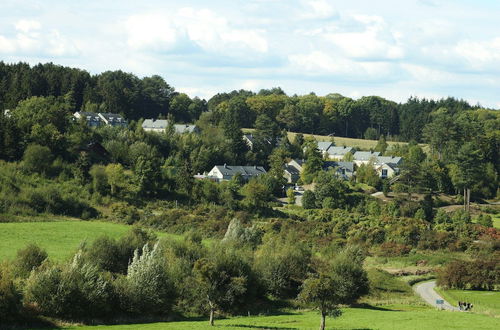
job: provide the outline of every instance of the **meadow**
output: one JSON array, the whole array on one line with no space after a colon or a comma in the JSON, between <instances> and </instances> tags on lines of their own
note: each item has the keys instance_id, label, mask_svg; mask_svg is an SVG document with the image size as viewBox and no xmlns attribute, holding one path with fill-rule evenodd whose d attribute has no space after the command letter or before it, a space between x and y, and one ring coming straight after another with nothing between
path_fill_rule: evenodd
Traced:
<instances>
[{"instance_id":1,"label":"meadow","mask_svg":"<svg viewBox=\"0 0 500 330\"><path fill-rule=\"evenodd\" d=\"M343 146L354 147L363 150L367 150L375 148L378 142L377 140L372 140L352 138L334 136L334 137L323 135L303 134L305 139L314 139L318 141L330 141L334 140L336 146ZM408 143L406 142L399 142L387 141L389 147L398 144L403 145ZM295 137L298 133L292 132L288 132L288 137L290 141L293 141ZM254 131L254 129L243 129L244 133L250 133ZM424 148L424 152L429 147L425 144L418 144Z\"/></svg>"},{"instance_id":2,"label":"meadow","mask_svg":"<svg viewBox=\"0 0 500 330\"><path fill-rule=\"evenodd\" d=\"M120 237L130 230L131 226L106 222L90 221L75 221L29 222L0 223L0 261L6 259L11 259L15 257L17 251L23 248L31 242L38 245L46 250L50 259L60 261L67 259L74 253L81 243L85 241L91 242L96 238L100 236L105 235L115 239ZM156 233L159 237L167 234L161 233Z\"/></svg>"},{"instance_id":3,"label":"meadow","mask_svg":"<svg viewBox=\"0 0 500 330\"><path fill-rule=\"evenodd\" d=\"M436 289L446 300L455 305L458 305L458 301L463 301L474 304L473 312L481 313L497 317L500 317L500 291L487 291L465 290L452 290Z\"/></svg>"},{"instance_id":4,"label":"meadow","mask_svg":"<svg viewBox=\"0 0 500 330\"><path fill-rule=\"evenodd\" d=\"M327 329L387 329L391 330L438 329L474 329L478 330L485 329L498 329L498 319L484 315L456 312L440 311L424 306L387 305L379 307L357 308L344 308L342 317L336 318L328 318L326 323ZM214 328L229 329L318 329L320 317L316 311L288 311L280 315L239 317L216 320ZM130 329L214 329L208 325L208 321L196 319L176 322L164 322L141 324L104 326L68 327L64 329L87 329L91 330L106 329L122 329L126 330Z\"/></svg>"}]
</instances>

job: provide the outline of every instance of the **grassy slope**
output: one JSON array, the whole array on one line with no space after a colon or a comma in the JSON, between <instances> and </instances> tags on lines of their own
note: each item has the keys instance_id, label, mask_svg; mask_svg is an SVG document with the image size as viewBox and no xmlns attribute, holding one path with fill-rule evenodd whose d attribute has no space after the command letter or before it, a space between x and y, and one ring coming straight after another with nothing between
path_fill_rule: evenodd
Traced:
<instances>
[{"instance_id":1,"label":"grassy slope","mask_svg":"<svg viewBox=\"0 0 500 330\"><path fill-rule=\"evenodd\" d=\"M383 308L350 308L344 309L344 314L338 319L327 318L327 329L395 329L399 330L416 329L496 329L498 325L498 319L483 315L442 311L438 311L428 307L419 307L399 305L390 305ZM281 315L266 316L237 317L221 320L216 320L216 327L226 329L240 329L244 328L259 329L318 329L320 318L317 312L306 311L304 312L292 312ZM214 329L209 326L207 320L168 322L129 325L107 326L78 327L77 329L207 329Z\"/></svg>"},{"instance_id":2,"label":"grassy slope","mask_svg":"<svg viewBox=\"0 0 500 330\"><path fill-rule=\"evenodd\" d=\"M336 146L343 146L358 147L356 148L367 150L375 147L378 141L376 140L357 139L353 138L339 137L335 136L334 139ZM320 135L304 134L304 138L313 138L319 141L331 141L332 137ZM288 132L288 137L292 142L297 133L292 132ZM406 142L397 142L387 141L388 145L391 146L397 144L406 144ZM243 129L244 133L254 131L254 129ZM426 146L425 144L421 144L421 146Z\"/></svg>"},{"instance_id":3,"label":"grassy slope","mask_svg":"<svg viewBox=\"0 0 500 330\"><path fill-rule=\"evenodd\" d=\"M446 300L455 305L458 305L458 301L463 301L474 304L473 311L490 315L500 317L500 292L496 291L486 291L464 290L446 290L440 288L436 289Z\"/></svg>"},{"instance_id":4,"label":"grassy slope","mask_svg":"<svg viewBox=\"0 0 500 330\"><path fill-rule=\"evenodd\" d=\"M28 243L35 243L46 249L51 259L56 260L64 260L73 254L81 242L85 241L91 241L102 235L106 235L112 238L118 238L131 229L131 227L126 225L93 221L58 221L56 222L0 223L0 260L8 258L13 258L18 250L25 247Z\"/></svg>"}]
</instances>

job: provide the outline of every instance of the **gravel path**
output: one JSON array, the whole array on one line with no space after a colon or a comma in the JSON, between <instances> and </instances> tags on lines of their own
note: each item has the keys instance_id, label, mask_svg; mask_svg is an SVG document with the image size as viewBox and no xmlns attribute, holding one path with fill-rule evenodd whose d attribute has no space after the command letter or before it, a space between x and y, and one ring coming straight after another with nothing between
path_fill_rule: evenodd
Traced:
<instances>
[{"instance_id":1,"label":"gravel path","mask_svg":"<svg viewBox=\"0 0 500 330\"><path fill-rule=\"evenodd\" d=\"M444 310L459 311L458 307L455 307L450 304L433 289L437 286L435 281L430 281L428 282L421 283L414 286L414 291L425 300L425 301L433 306L438 307L436 304L436 300L441 299L439 300L444 300L444 304L441 305Z\"/></svg>"}]
</instances>

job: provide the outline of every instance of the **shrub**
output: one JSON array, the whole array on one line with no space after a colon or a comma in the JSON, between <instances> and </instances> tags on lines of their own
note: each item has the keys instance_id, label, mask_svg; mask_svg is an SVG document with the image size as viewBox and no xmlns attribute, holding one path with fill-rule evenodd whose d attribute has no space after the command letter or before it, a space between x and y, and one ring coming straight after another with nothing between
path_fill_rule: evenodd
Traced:
<instances>
[{"instance_id":1,"label":"shrub","mask_svg":"<svg viewBox=\"0 0 500 330\"><path fill-rule=\"evenodd\" d=\"M18 250L16 259L14 263L17 274L22 277L27 277L32 270L37 268L47 259L48 255L46 251L34 244L30 244L23 249Z\"/></svg>"},{"instance_id":2,"label":"shrub","mask_svg":"<svg viewBox=\"0 0 500 330\"><path fill-rule=\"evenodd\" d=\"M411 246L406 245L404 244L400 244L392 242L386 242L381 244L378 248L377 255L385 257L391 257L407 255L411 250Z\"/></svg>"},{"instance_id":3,"label":"shrub","mask_svg":"<svg viewBox=\"0 0 500 330\"><path fill-rule=\"evenodd\" d=\"M262 279L268 293L278 298L293 298L298 294L300 286L305 279L310 268L311 251L304 245L296 242L296 240L287 241L286 243L277 241L274 239L269 239L266 244L262 245L256 253L255 260L255 267Z\"/></svg>"},{"instance_id":4,"label":"shrub","mask_svg":"<svg viewBox=\"0 0 500 330\"><path fill-rule=\"evenodd\" d=\"M19 318L20 312L22 306L21 301L21 295L15 285L13 281L13 277L8 265L4 263L0 265L0 317L1 323L6 322L13 322Z\"/></svg>"},{"instance_id":5,"label":"shrub","mask_svg":"<svg viewBox=\"0 0 500 330\"><path fill-rule=\"evenodd\" d=\"M135 253L134 257L128 268L127 275L116 282L121 307L126 311L137 314L151 314L156 315L170 312L174 302L174 291L172 281L168 278L161 252L157 243L151 250L146 244L143 249L143 254L140 256L137 249Z\"/></svg>"},{"instance_id":6,"label":"shrub","mask_svg":"<svg viewBox=\"0 0 500 330\"><path fill-rule=\"evenodd\" d=\"M30 172L34 172L42 174L46 174L49 170L51 166L54 157L52 153L48 147L42 146L36 144L32 144L27 147L24 153L23 160L23 164L24 168Z\"/></svg>"},{"instance_id":7,"label":"shrub","mask_svg":"<svg viewBox=\"0 0 500 330\"><path fill-rule=\"evenodd\" d=\"M99 273L97 267L86 262L81 258L81 250L75 256L70 264L59 266L48 266L32 273L28 279L26 286L26 290L25 301L35 305L43 315L51 316L55 316L67 319L81 319L102 316L106 315L110 310L112 305L111 300L112 295L111 286Z\"/></svg>"},{"instance_id":8,"label":"shrub","mask_svg":"<svg viewBox=\"0 0 500 330\"><path fill-rule=\"evenodd\" d=\"M500 286L500 266L497 259L494 255L492 258L484 259L479 259L471 261L464 261L458 260L450 263L438 272L437 284L442 287L460 289L493 290L499 286Z\"/></svg>"},{"instance_id":9,"label":"shrub","mask_svg":"<svg viewBox=\"0 0 500 330\"><path fill-rule=\"evenodd\" d=\"M312 209L316 208L316 199L315 195L313 191L312 191L309 190L304 192L302 200L302 204L303 208L308 209Z\"/></svg>"}]
</instances>

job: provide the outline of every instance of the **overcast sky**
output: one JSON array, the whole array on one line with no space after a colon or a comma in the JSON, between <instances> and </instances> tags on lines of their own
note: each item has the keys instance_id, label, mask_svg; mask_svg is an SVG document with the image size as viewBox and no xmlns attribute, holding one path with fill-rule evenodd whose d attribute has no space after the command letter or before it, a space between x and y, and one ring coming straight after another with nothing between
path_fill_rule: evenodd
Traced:
<instances>
[{"instance_id":1,"label":"overcast sky","mask_svg":"<svg viewBox=\"0 0 500 330\"><path fill-rule=\"evenodd\" d=\"M109 70L120 69L140 76L158 74L179 91L207 98L218 92L244 88L252 90L280 86L289 94L305 94L312 91L319 95L335 92L356 98L365 95L378 95L397 101L405 101L410 95L436 98L452 96L490 107L500 108L500 0L287 0L173 1L164 0L132 1L87 0L83 1L41 1L0 0L0 60L7 62L48 62L82 68L94 74Z\"/></svg>"}]
</instances>

